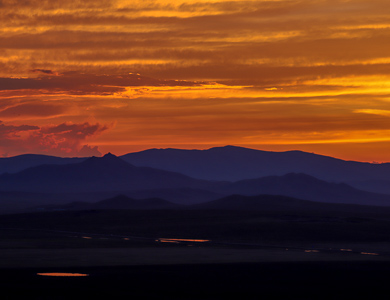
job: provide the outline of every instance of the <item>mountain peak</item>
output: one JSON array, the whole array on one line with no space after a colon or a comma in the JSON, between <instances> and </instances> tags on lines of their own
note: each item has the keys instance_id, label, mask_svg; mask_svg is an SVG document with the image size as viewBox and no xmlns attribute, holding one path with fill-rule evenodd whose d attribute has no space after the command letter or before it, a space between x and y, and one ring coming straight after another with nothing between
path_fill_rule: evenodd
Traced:
<instances>
[{"instance_id":1,"label":"mountain peak","mask_svg":"<svg viewBox=\"0 0 390 300\"><path fill-rule=\"evenodd\" d=\"M110 152L106 153L103 157L104 158L116 158L118 157Z\"/></svg>"},{"instance_id":2,"label":"mountain peak","mask_svg":"<svg viewBox=\"0 0 390 300\"><path fill-rule=\"evenodd\" d=\"M232 151L251 150L251 149L238 146L228 145L224 146L216 147L213 147L206 150L211 151L217 151L221 152L226 151Z\"/></svg>"},{"instance_id":3,"label":"mountain peak","mask_svg":"<svg viewBox=\"0 0 390 300\"><path fill-rule=\"evenodd\" d=\"M101 164L114 166L122 165L126 165L130 166L131 165L115 155L109 152L108 153L101 157L96 157L94 156L89 158L82 163L87 164L96 164L101 165Z\"/></svg>"}]
</instances>

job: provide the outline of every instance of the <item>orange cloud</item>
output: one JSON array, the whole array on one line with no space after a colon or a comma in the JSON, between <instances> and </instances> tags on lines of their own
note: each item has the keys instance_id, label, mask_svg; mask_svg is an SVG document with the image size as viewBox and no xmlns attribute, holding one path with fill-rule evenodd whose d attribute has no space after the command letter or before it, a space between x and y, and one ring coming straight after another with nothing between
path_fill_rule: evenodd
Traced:
<instances>
[{"instance_id":1,"label":"orange cloud","mask_svg":"<svg viewBox=\"0 0 390 300\"><path fill-rule=\"evenodd\" d=\"M33 72L45 73L45 75L51 75L55 74L55 76L40 76L36 78L0 78L0 91L31 90L42 90L42 93L58 93L86 95L111 95L115 93L126 91L126 87L159 86L200 86L202 82L196 82L173 80L160 80L131 73L123 75L101 75L87 74L75 72L66 72L60 75L50 70L40 70Z\"/></svg>"},{"instance_id":2,"label":"orange cloud","mask_svg":"<svg viewBox=\"0 0 390 300\"><path fill-rule=\"evenodd\" d=\"M5 124L0 121L0 137L2 141L0 148L1 154L5 156L21 154L26 152L31 153L48 154L62 156L101 156L97 146L82 145L87 139L96 136L109 129L110 127L106 125L85 123L73 124L75 123L64 123L57 125L38 126L24 125L17 126Z\"/></svg>"},{"instance_id":3,"label":"orange cloud","mask_svg":"<svg viewBox=\"0 0 390 300\"><path fill-rule=\"evenodd\" d=\"M26 119L35 118L33 119L42 118L51 118L60 116L64 114L70 110L68 105L61 104L55 103L48 103L37 101L31 102L18 103L7 106L3 109L0 108L0 118L5 119L13 119L22 118Z\"/></svg>"},{"instance_id":4,"label":"orange cloud","mask_svg":"<svg viewBox=\"0 0 390 300\"><path fill-rule=\"evenodd\" d=\"M146 145L153 147L157 145L221 145L225 144L285 146L335 150L335 143L344 149L354 149L345 145L369 143L373 157L380 141L385 143L389 132L390 58L388 53L390 18L387 14L388 0L320 0L312 1L290 0L271 1L253 0L162 0L144 1L104 0L34 1L2 0L0 12L0 116L7 126L6 142L30 141L31 149L20 147L21 151L44 151L66 155L78 154L87 140L90 146L119 147ZM90 124L118 124L106 134ZM20 127L31 123L40 128ZM90 122L85 128L81 126L86 120ZM367 155L369 147L362 147ZM83 151L93 151L86 146Z\"/></svg>"}]
</instances>

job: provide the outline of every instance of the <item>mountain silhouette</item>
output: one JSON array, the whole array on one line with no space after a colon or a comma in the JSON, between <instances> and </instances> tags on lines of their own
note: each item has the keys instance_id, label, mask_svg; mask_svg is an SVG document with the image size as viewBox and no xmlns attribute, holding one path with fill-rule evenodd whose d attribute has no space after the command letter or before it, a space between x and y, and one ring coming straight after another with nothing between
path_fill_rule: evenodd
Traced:
<instances>
[{"instance_id":1,"label":"mountain silhouette","mask_svg":"<svg viewBox=\"0 0 390 300\"><path fill-rule=\"evenodd\" d=\"M205 203L198 204L193 206L192 208L202 209L231 210L249 210L247 211L256 210L266 211L281 210L292 210L311 209L315 207L321 206L321 203L310 201L305 200L301 200L296 198L278 195L265 195L247 196L235 194L218 199Z\"/></svg>"},{"instance_id":2,"label":"mountain silhouette","mask_svg":"<svg viewBox=\"0 0 390 300\"><path fill-rule=\"evenodd\" d=\"M59 165L82 162L88 158L65 158L45 155L31 154L24 154L19 156L9 157L4 157L0 158L0 175L4 173L14 173L19 172L28 168L37 166L45 164L54 164Z\"/></svg>"},{"instance_id":3,"label":"mountain silhouette","mask_svg":"<svg viewBox=\"0 0 390 300\"><path fill-rule=\"evenodd\" d=\"M255 195L264 194L289 196L305 200L333 203L344 203L387 206L390 205L390 195L379 194L362 191L343 183L337 183L327 182L306 174L289 173L283 176L270 176L253 179L243 180L228 184L222 187L218 188L219 192L227 194Z\"/></svg>"},{"instance_id":4,"label":"mountain silhouette","mask_svg":"<svg viewBox=\"0 0 390 300\"><path fill-rule=\"evenodd\" d=\"M194 205L191 208L196 209L231 210L260 211L266 212L273 211L284 212L288 213L293 211L318 212L330 211L335 212L372 212L379 213L384 210L389 211L390 207L383 208L385 207L370 206L347 204L325 203L298 199L291 197L276 195L259 195L253 196L232 195L205 203Z\"/></svg>"},{"instance_id":5,"label":"mountain silhouette","mask_svg":"<svg viewBox=\"0 0 390 300\"><path fill-rule=\"evenodd\" d=\"M27 211L52 211L75 210L99 210L122 209L137 209L141 210L150 209L172 209L177 208L180 206L159 198L153 198L143 199L139 200L128 197L125 195L119 195L112 198L96 202L97 203L90 203L81 201L77 201L61 205L43 205L27 209Z\"/></svg>"},{"instance_id":6,"label":"mountain silhouette","mask_svg":"<svg viewBox=\"0 0 390 300\"><path fill-rule=\"evenodd\" d=\"M285 196L275 195L259 195L253 196L231 195L226 197L205 203L194 205L193 207L205 209L215 209L238 210L242 210L281 211L287 212L290 211L314 210L320 208L331 208L338 207L339 204L330 203L322 203L294 198Z\"/></svg>"},{"instance_id":7,"label":"mountain silhouette","mask_svg":"<svg viewBox=\"0 0 390 300\"><path fill-rule=\"evenodd\" d=\"M163 209L188 210L222 210L245 211L280 212L288 213L297 212L323 213L326 211L334 213L338 212L375 213L390 212L390 207L385 207L338 203L328 203L304 200L292 197L277 195L257 195L253 196L233 195L219 198L208 202L189 205L180 205L158 198L135 199L124 195L117 195L117 196L94 203L79 201L58 205L42 205L28 208L23 212L46 211L68 211L91 210L116 210L120 209L143 210L159 210Z\"/></svg>"},{"instance_id":8,"label":"mountain silhouette","mask_svg":"<svg viewBox=\"0 0 390 300\"><path fill-rule=\"evenodd\" d=\"M390 202L390 195L386 195L362 191L343 183L328 182L303 173L290 173L280 176L267 176L233 182L200 180L179 173L147 167L137 167L108 152L104 157L92 157L78 163L61 165L48 164L30 168L14 174L0 174L0 195L8 191L8 199L0 199L0 205L6 204L9 209L12 205L9 197L19 197L20 192L29 192L21 197L23 203L45 203L56 195L60 195L56 203L63 203L68 197L74 201L96 202L120 194L136 199L151 198L161 198L179 204L192 204L210 201L226 196L234 194L249 196L265 194L286 196L306 200L321 202L388 206ZM53 194L50 196L40 197L43 194ZM233 148L237 151L242 151L242 149ZM45 201L38 199L45 197Z\"/></svg>"},{"instance_id":9,"label":"mountain silhouette","mask_svg":"<svg viewBox=\"0 0 390 300\"><path fill-rule=\"evenodd\" d=\"M136 199L153 198L162 198L174 203L183 204L187 205L211 201L222 197L225 194L223 193L214 192L209 190L189 188L184 187L182 188L171 188L139 190L131 191L124 193L128 196ZM212 184L208 188L213 189Z\"/></svg>"},{"instance_id":10,"label":"mountain silhouette","mask_svg":"<svg viewBox=\"0 0 390 300\"><path fill-rule=\"evenodd\" d=\"M372 192L390 194L390 163L378 164L343 160L321 155L299 151L273 152L233 146L216 147L205 150L161 149L151 149L127 154L119 157L134 166L143 167L149 167L162 170L180 173L198 179L224 181L235 181L270 176L279 176L291 173L304 173L325 181L344 182L356 188ZM61 165L89 160L89 158L63 158L41 155L22 155L8 158L0 158L0 174L7 173L16 173L31 167L47 164Z\"/></svg>"},{"instance_id":11,"label":"mountain silhouette","mask_svg":"<svg viewBox=\"0 0 390 300\"><path fill-rule=\"evenodd\" d=\"M221 180L234 181L274 175L284 175L288 173L304 173L320 179L329 181L348 182L358 188L369 188L369 183L360 186L359 180L388 180L390 173L390 163L378 164L343 160L321 155L299 151L273 152L233 146L211 148L204 150L160 149L151 149L127 154L121 157L126 161L137 166L146 166L166 170L178 172L195 178L211 180ZM387 181L386 188L390 192Z\"/></svg>"},{"instance_id":12,"label":"mountain silhouette","mask_svg":"<svg viewBox=\"0 0 390 300\"><path fill-rule=\"evenodd\" d=\"M155 169L147 167L136 167L111 154L108 154L102 157L91 157L82 162L73 164L61 165L43 165L30 168L14 174L6 174L0 175L0 190L7 191L53 192L87 192L124 191L163 188L181 188L185 187L198 189L208 187L210 183L206 181L194 179L178 173Z\"/></svg>"},{"instance_id":13,"label":"mountain silhouette","mask_svg":"<svg viewBox=\"0 0 390 300\"><path fill-rule=\"evenodd\" d=\"M150 198L138 200L128 197L124 195L119 195L110 199L103 200L93 204L94 209L162 209L173 208L178 207L178 205L159 198Z\"/></svg>"}]
</instances>

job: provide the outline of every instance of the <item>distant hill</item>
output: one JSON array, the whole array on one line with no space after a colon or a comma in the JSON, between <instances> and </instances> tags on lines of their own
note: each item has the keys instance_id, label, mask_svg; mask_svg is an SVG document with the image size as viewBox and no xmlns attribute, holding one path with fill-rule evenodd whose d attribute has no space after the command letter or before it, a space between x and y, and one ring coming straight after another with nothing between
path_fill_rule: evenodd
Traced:
<instances>
[{"instance_id":1,"label":"distant hill","mask_svg":"<svg viewBox=\"0 0 390 300\"><path fill-rule=\"evenodd\" d=\"M43 165L30 168L14 174L6 174L0 175L0 190L5 191L22 191L47 193L72 192L93 192L124 191L148 189L169 188L189 188L202 189L207 188L211 183L207 181L194 179L178 173L161 170L145 167L136 167L111 154L107 154L103 157L93 157L79 163L62 165Z\"/></svg>"},{"instance_id":2,"label":"distant hill","mask_svg":"<svg viewBox=\"0 0 390 300\"><path fill-rule=\"evenodd\" d=\"M93 204L93 207L97 209L160 209L175 208L179 206L179 205L170 202L159 198L135 199L128 197L124 195L119 195L110 199L103 200Z\"/></svg>"},{"instance_id":3,"label":"distant hill","mask_svg":"<svg viewBox=\"0 0 390 300\"><path fill-rule=\"evenodd\" d=\"M290 173L282 176L271 176L239 181L233 183L227 184L222 187L218 188L218 192L228 194L253 195L265 194L276 195L282 195L312 201L334 203L344 203L368 205L390 206L390 195L378 194L359 190L343 183L335 183L327 182L305 174Z\"/></svg>"},{"instance_id":4,"label":"distant hill","mask_svg":"<svg viewBox=\"0 0 390 300\"><path fill-rule=\"evenodd\" d=\"M11 210L36 205L49 204L52 198L53 204L75 202L95 202L121 194L135 199L154 198L160 198L179 204L192 204L211 201L226 196L234 194L249 196L262 194L287 196L305 200L320 202L386 206L390 206L390 195L379 194L360 190L343 183L328 182L303 173L290 173L280 176L266 176L253 179L240 180L235 182L194 179L188 176L175 172L146 167L137 167L112 154L107 154L102 157L91 157L81 162L63 165L49 164L29 168L14 174L0 174L0 210ZM233 147L233 151L246 152L248 149ZM225 173L232 173L226 168Z\"/></svg>"},{"instance_id":5,"label":"distant hill","mask_svg":"<svg viewBox=\"0 0 390 300\"><path fill-rule=\"evenodd\" d=\"M322 204L317 202L297 199L292 197L277 195L265 195L247 196L235 194L211 201L210 202L193 205L192 208L200 209L231 210L245 210L252 211L250 210L263 211L272 211L305 210L311 210L320 206L324 204Z\"/></svg>"},{"instance_id":6,"label":"distant hill","mask_svg":"<svg viewBox=\"0 0 390 300\"><path fill-rule=\"evenodd\" d=\"M21 155L12 157L0 158L0 174L7 173L14 173L19 172L28 168L37 166L45 164L52 164L61 165L82 162L88 158L65 158L45 155L31 154L25 154Z\"/></svg>"},{"instance_id":7,"label":"distant hill","mask_svg":"<svg viewBox=\"0 0 390 300\"><path fill-rule=\"evenodd\" d=\"M191 206L194 209L232 210L239 211L239 210L250 211L261 211L266 212L275 211L288 213L291 212L323 212L327 211L338 212L358 212L373 213L390 212L390 207L381 207L347 204L325 203L298 199L291 197L276 195L259 195L253 196L231 195L216 200Z\"/></svg>"},{"instance_id":8,"label":"distant hill","mask_svg":"<svg viewBox=\"0 0 390 300\"><path fill-rule=\"evenodd\" d=\"M32 207L58 207L70 205L69 202L76 206L83 205L87 208L89 204L115 197L119 192L127 197L139 200L151 198L161 198L173 203L185 205L190 205L196 203L206 202L220 198L224 196L224 194L199 189L185 188L174 188L170 189L151 189L127 191L87 192L60 192L56 193L52 192L43 193L35 192L0 191L0 214L21 212L29 209Z\"/></svg>"},{"instance_id":9,"label":"distant hill","mask_svg":"<svg viewBox=\"0 0 390 300\"><path fill-rule=\"evenodd\" d=\"M97 210L120 209L143 209L141 210L150 209L172 209L180 207L178 204L175 204L162 199L157 198L153 198L138 200L128 197L124 195L118 195L118 196L108 199L96 202L97 203L79 202L72 202L67 204L59 205L43 205L36 207L32 207L27 210L30 211L52 211L75 210Z\"/></svg>"},{"instance_id":10,"label":"distant hill","mask_svg":"<svg viewBox=\"0 0 390 300\"><path fill-rule=\"evenodd\" d=\"M156 210L166 209L185 210L222 210L245 211L280 212L288 213L295 212L310 212L314 213L335 212L379 213L386 212L390 212L390 207L367 206L363 205L330 203L327 203L303 200L291 197L278 195L258 195L254 196L232 195L220 198L204 203L188 205L179 205L159 198L135 199L123 195L119 195L114 197L94 203L82 202L75 202L59 205L43 205L26 209L25 212L56 211L98 210L128 209L137 210L147 210L151 209Z\"/></svg>"},{"instance_id":11,"label":"distant hill","mask_svg":"<svg viewBox=\"0 0 390 300\"><path fill-rule=\"evenodd\" d=\"M225 194L202 189L186 188L172 188L170 189L164 188L162 189L157 189L137 190L125 192L127 196L137 199L154 198L162 198L174 203L190 205L191 204L206 202L220 198L224 196Z\"/></svg>"},{"instance_id":12,"label":"distant hill","mask_svg":"<svg viewBox=\"0 0 390 300\"><path fill-rule=\"evenodd\" d=\"M272 152L233 146L211 148L206 150L158 149L151 149L127 154L119 157L134 166L143 167L149 167L162 170L180 173L198 179L224 181L234 181L257 178L267 176L279 176L291 173L304 173L326 181L347 183L356 188L372 192L390 194L390 163L377 164L343 160L321 155L299 151ZM41 155L21 155L8 158L0 158L0 175L4 173L16 173L31 167L39 166L44 164L61 165L82 162L90 158L63 158Z\"/></svg>"},{"instance_id":13,"label":"distant hill","mask_svg":"<svg viewBox=\"0 0 390 300\"><path fill-rule=\"evenodd\" d=\"M0 199L0 206L6 203L10 208L10 199L25 191L22 200L26 203L46 204L48 199L58 196L56 203L67 201L95 202L109 198L119 193L135 199L150 198L162 198L178 204L192 204L210 201L233 194L238 194L247 196L264 194L288 196L311 201L334 203L343 203L390 206L390 195L384 195L358 190L346 184L326 182L309 175L292 173L281 176L270 176L233 182L211 181L195 179L179 173L167 171L146 167L136 167L111 154L106 154L103 158L93 157L80 163L63 165L44 165L27 169L18 173L0 175L0 196L8 191L8 197ZM40 194L52 194L45 196Z\"/></svg>"},{"instance_id":14,"label":"distant hill","mask_svg":"<svg viewBox=\"0 0 390 300\"><path fill-rule=\"evenodd\" d=\"M388 194L390 194L390 180L384 180L378 179L380 180L364 180L346 181L348 184L359 189L375 193Z\"/></svg>"},{"instance_id":15,"label":"distant hill","mask_svg":"<svg viewBox=\"0 0 390 300\"><path fill-rule=\"evenodd\" d=\"M304 173L323 180L343 182L366 180L388 180L390 176L390 163L376 164L343 160L321 155L299 151L274 152L231 146L217 147L205 150L159 149L152 149L126 154L120 158L136 166L145 166L177 172L196 178L211 180L224 180L233 181L275 175L284 175L288 173ZM355 181L354 186L359 188L359 183Z\"/></svg>"}]
</instances>

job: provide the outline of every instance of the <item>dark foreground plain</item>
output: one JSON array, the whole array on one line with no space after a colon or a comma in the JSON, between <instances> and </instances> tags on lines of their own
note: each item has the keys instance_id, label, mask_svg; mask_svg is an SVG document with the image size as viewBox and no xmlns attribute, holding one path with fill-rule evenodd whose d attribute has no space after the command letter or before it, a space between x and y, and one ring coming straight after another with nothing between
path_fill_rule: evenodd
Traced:
<instances>
[{"instance_id":1,"label":"dark foreground plain","mask_svg":"<svg viewBox=\"0 0 390 300\"><path fill-rule=\"evenodd\" d=\"M282 211L262 212L210 210L181 210L147 211L125 210L90 210L85 211L36 213L0 216L0 256L0 287L3 299L90 299L97 297L144 299L225 299L229 297L245 299L350 299L356 296L385 299L390 291L390 214L384 210L356 210L348 212L336 211ZM87 277L47 277L36 274L48 272L88 273Z\"/></svg>"},{"instance_id":2,"label":"dark foreground plain","mask_svg":"<svg viewBox=\"0 0 390 300\"><path fill-rule=\"evenodd\" d=\"M389 274L390 263L366 262L314 262L235 263L225 264L197 264L132 266L73 268L61 268L62 271L89 273L89 277L49 277L37 276L36 272L49 271L58 271L58 268L43 268L0 270L1 281L2 299L138 299L351 299L358 296L370 299L387 299L389 291Z\"/></svg>"}]
</instances>

